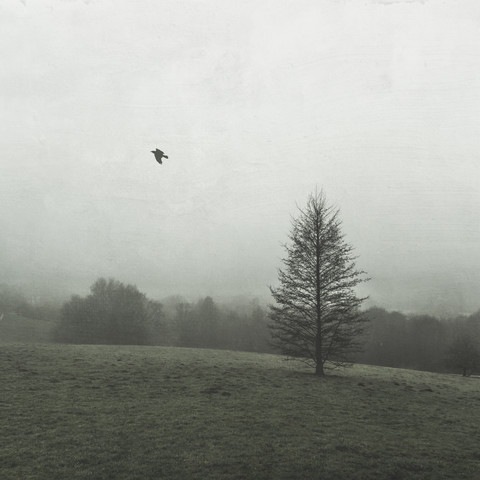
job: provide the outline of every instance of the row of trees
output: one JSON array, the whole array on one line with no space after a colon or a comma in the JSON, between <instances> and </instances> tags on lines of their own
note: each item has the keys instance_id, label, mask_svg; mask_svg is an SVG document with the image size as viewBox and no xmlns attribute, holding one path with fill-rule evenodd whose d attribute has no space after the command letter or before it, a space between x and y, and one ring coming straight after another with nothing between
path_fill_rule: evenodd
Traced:
<instances>
[{"instance_id":1,"label":"row of trees","mask_svg":"<svg viewBox=\"0 0 480 480\"><path fill-rule=\"evenodd\" d=\"M248 302L235 308L218 305L210 296L191 303L180 297L166 298L164 303L150 300L135 287L112 280L99 279L92 285L90 294L86 297L73 296L70 301L65 303L61 311L61 320L55 331L55 340L68 343L138 344L230 349L247 351L270 352L277 339L270 334L268 313L256 302ZM480 312L470 316L447 320L440 320L432 316L422 315L407 316L399 312L389 312L381 308L371 308L362 312L362 327L368 322L361 335L355 337L356 352L350 345L351 356L341 359L367 364L435 371L462 371L465 375L480 365ZM306 333L302 333L306 350L312 346ZM328 355L334 355L338 350L338 345L326 351ZM278 327L273 326L274 334ZM339 358L333 357L334 363Z\"/></svg>"},{"instance_id":2,"label":"row of trees","mask_svg":"<svg viewBox=\"0 0 480 480\"><path fill-rule=\"evenodd\" d=\"M170 297L161 302L149 300L134 287L112 280L99 279L92 285L90 295L84 298L76 296L64 304L60 312L52 314L61 319L54 331L56 341L69 343L140 344L216 348L249 351L272 352L268 312L255 301L245 301L227 306L217 304L210 296L191 303L180 297ZM351 356L350 360L360 363L434 371L452 371L467 374L480 367L480 311L473 315L447 320L443 320L427 315L408 316L400 312L389 312L384 309L375 307L362 312L368 322L363 334L355 338L363 350ZM1 311L13 311L22 315L41 319L49 311L56 311L54 306L32 305L17 291Z\"/></svg>"},{"instance_id":3,"label":"row of trees","mask_svg":"<svg viewBox=\"0 0 480 480\"><path fill-rule=\"evenodd\" d=\"M174 341L177 345L191 347L220 348L238 350L264 352L270 351L267 315L264 309L255 301L236 309L218 306L211 297L206 297L193 304L183 302L176 305L176 311L170 329L174 336Z\"/></svg>"},{"instance_id":4,"label":"row of trees","mask_svg":"<svg viewBox=\"0 0 480 480\"><path fill-rule=\"evenodd\" d=\"M131 344L148 344L150 331L155 331L162 318L161 305L150 300L134 286L124 284L115 280L100 278L91 286L91 292L87 297L74 296L62 306L60 321L54 333L55 341L70 343Z\"/></svg>"},{"instance_id":5,"label":"row of trees","mask_svg":"<svg viewBox=\"0 0 480 480\"><path fill-rule=\"evenodd\" d=\"M433 371L461 371L465 375L480 366L480 312L470 315L448 320L442 320L429 315L405 315L399 312L389 312L381 308L371 308L364 313L369 320L369 326L362 338L363 350L354 357L355 361L370 364Z\"/></svg>"},{"instance_id":6,"label":"row of trees","mask_svg":"<svg viewBox=\"0 0 480 480\"><path fill-rule=\"evenodd\" d=\"M180 297L167 299L165 305L157 301L150 300L133 285L125 285L117 280L100 278L91 286L89 295L85 297L74 296L61 308L60 321L54 331L54 341L66 343L167 345L190 347L219 348L252 351L269 351L266 313L255 301L236 310L218 306L211 297L204 298L195 303L190 303Z\"/></svg>"}]
</instances>

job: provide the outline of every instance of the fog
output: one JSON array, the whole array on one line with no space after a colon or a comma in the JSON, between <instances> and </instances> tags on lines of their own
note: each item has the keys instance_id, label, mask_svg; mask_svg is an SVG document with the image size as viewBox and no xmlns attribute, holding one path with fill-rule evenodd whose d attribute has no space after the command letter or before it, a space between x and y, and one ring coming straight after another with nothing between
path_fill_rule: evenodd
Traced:
<instances>
[{"instance_id":1,"label":"fog","mask_svg":"<svg viewBox=\"0 0 480 480\"><path fill-rule=\"evenodd\" d=\"M480 167L480 5L474 1L371 1L361 2L264 0L237 2L213 1L45 0L41 2L4 0L0 6L1 191L0 282L22 286L33 294L84 293L99 275L134 284L154 299L177 293L188 297L247 295L268 298L268 285L274 284L292 216L316 187L323 189L329 201L340 209L347 241L355 247L358 265L373 279L361 288L370 303L392 309L421 312L471 312L480 308L480 190L478 186ZM150 150L163 149L170 158L159 166Z\"/></svg>"}]
</instances>

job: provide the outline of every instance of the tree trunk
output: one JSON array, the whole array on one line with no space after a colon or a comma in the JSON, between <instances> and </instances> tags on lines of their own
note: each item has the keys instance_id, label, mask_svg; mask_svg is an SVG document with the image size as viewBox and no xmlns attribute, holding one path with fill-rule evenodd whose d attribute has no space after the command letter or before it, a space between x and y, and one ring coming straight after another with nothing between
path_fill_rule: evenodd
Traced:
<instances>
[{"instance_id":1,"label":"tree trunk","mask_svg":"<svg viewBox=\"0 0 480 480\"><path fill-rule=\"evenodd\" d=\"M317 329L315 343L316 373L317 376L324 376L322 349L322 324L321 293L320 288L321 284L320 279L320 228L318 215L315 220L316 248L315 282L316 296L316 323Z\"/></svg>"},{"instance_id":2,"label":"tree trunk","mask_svg":"<svg viewBox=\"0 0 480 480\"><path fill-rule=\"evenodd\" d=\"M316 337L316 342L315 349L316 367L315 374L318 376L324 376L323 359L322 357L321 338L320 326L318 326L318 329Z\"/></svg>"}]
</instances>

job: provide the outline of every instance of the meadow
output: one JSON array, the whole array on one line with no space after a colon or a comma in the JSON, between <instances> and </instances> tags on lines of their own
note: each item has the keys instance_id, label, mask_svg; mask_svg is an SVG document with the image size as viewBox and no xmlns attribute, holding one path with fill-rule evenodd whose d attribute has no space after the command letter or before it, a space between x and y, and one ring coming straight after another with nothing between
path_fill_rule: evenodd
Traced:
<instances>
[{"instance_id":1,"label":"meadow","mask_svg":"<svg viewBox=\"0 0 480 480\"><path fill-rule=\"evenodd\" d=\"M0 342L5 343L50 343L52 336L52 330L55 324L53 321L48 321L29 318L13 313L6 313L0 321Z\"/></svg>"},{"instance_id":2,"label":"meadow","mask_svg":"<svg viewBox=\"0 0 480 480\"><path fill-rule=\"evenodd\" d=\"M297 362L287 362L281 356L227 351L160 347L47 345L43 344L2 344L0 348L0 479L17 479L295 479L480 479L480 379L388 368L358 365L348 369L331 371L326 378L315 377L310 369Z\"/></svg>"}]
</instances>

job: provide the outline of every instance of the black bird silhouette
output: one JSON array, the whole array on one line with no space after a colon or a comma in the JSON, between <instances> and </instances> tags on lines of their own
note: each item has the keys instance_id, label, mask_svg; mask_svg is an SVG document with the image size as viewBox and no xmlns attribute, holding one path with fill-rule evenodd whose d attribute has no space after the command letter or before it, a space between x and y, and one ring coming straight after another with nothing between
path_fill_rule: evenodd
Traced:
<instances>
[{"instance_id":1,"label":"black bird silhouette","mask_svg":"<svg viewBox=\"0 0 480 480\"><path fill-rule=\"evenodd\" d=\"M168 159L168 156L164 154L165 153L157 148L155 151L152 151L150 152L154 154L156 161L160 164L162 164L162 158L164 158Z\"/></svg>"}]
</instances>

